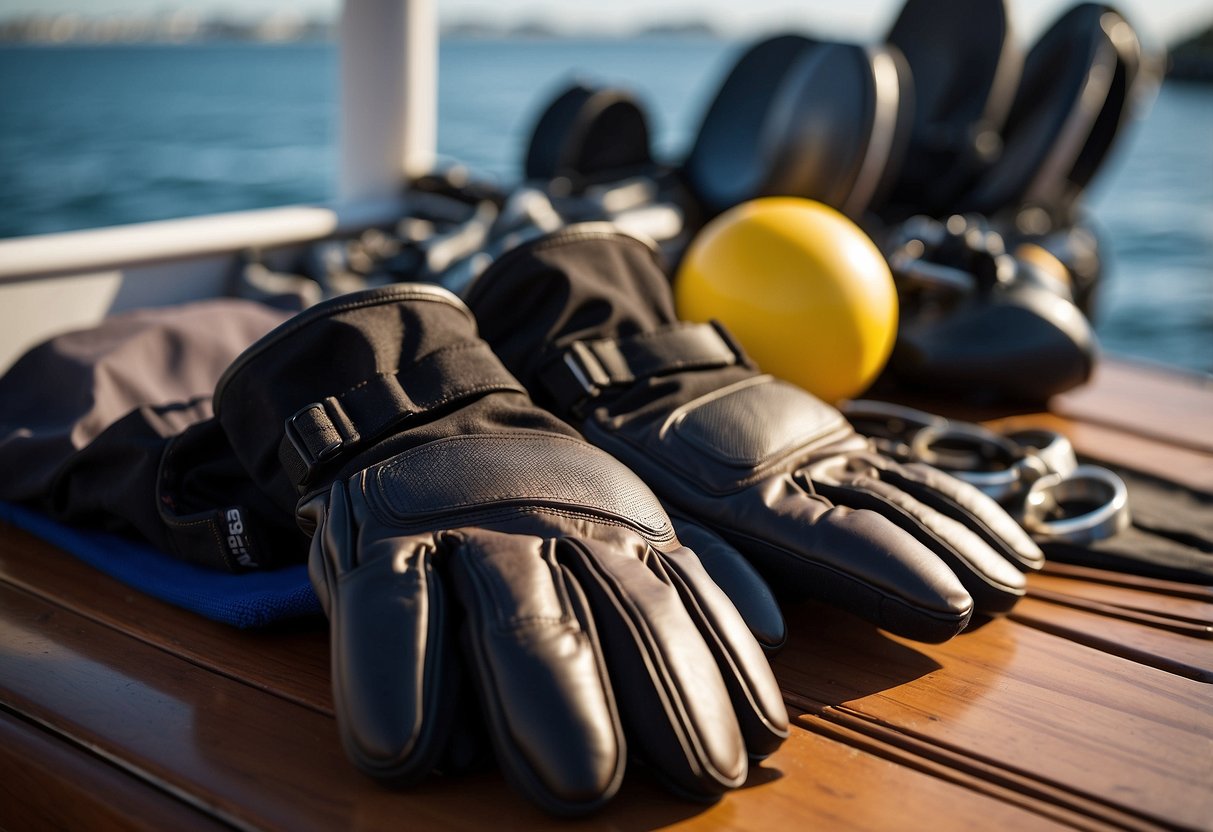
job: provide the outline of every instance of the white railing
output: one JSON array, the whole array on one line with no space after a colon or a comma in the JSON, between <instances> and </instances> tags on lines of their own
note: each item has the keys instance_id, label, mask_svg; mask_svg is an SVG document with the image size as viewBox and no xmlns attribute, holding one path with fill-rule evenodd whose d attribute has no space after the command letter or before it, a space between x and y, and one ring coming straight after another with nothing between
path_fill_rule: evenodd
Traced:
<instances>
[{"instance_id":1,"label":"white railing","mask_svg":"<svg viewBox=\"0 0 1213 832\"><path fill-rule=\"evenodd\" d=\"M434 0L344 0L340 29L341 93L340 147L341 153L339 197L344 201L379 199L395 193L404 177L430 171L434 162L437 122L437 26Z\"/></svg>"},{"instance_id":2,"label":"white railing","mask_svg":"<svg viewBox=\"0 0 1213 832\"><path fill-rule=\"evenodd\" d=\"M229 254L249 249L266 249L316 240L365 227L387 223L401 216L405 203L399 198L331 206L290 206L145 223L0 240L0 284L131 267L187 259Z\"/></svg>"}]
</instances>

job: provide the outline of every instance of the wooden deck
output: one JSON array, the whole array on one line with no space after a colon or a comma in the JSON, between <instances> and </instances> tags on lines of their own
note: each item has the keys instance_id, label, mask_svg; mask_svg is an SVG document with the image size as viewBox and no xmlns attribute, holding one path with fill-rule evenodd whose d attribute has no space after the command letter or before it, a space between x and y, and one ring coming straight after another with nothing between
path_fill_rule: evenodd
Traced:
<instances>
[{"instance_id":1,"label":"wooden deck","mask_svg":"<svg viewBox=\"0 0 1213 832\"><path fill-rule=\"evenodd\" d=\"M926 646L891 637L843 613L813 604L788 612L792 641L774 663L796 725L786 745L752 772L748 786L707 807L672 799L633 769L619 798L605 811L575 825L580 829L976 829L1213 829L1213 589L1058 564L1029 580L1030 594L1011 615L942 645ZM342 757L329 693L327 632L322 620L270 632L240 633L140 595L32 536L0 525L0 829L139 829L538 829L561 826L512 794L497 773L429 782L408 791L389 791L361 775ZM1052 412L1009 417L1016 422L1064 429L1082 453L1213 492L1213 386L1187 377L1106 362L1092 386L1055 401Z\"/></svg>"}]
</instances>

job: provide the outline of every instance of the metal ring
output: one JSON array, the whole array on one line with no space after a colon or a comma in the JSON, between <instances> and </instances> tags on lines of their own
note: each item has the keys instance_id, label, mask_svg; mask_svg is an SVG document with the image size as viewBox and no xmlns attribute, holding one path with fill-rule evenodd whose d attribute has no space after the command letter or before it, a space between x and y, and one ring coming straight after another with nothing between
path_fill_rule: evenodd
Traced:
<instances>
[{"instance_id":1,"label":"metal ring","mask_svg":"<svg viewBox=\"0 0 1213 832\"><path fill-rule=\"evenodd\" d=\"M941 426L929 426L922 429L912 438L911 447L914 457L927 464L945 471L957 478L969 483L999 502L1004 502L1022 491L1026 482L1037 477L1036 463L1028 462L1018 446L1003 436L981 426L964 423L952 423ZM953 444L953 448L941 447L946 443Z\"/></svg>"},{"instance_id":2,"label":"metal ring","mask_svg":"<svg viewBox=\"0 0 1213 832\"><path fill-rule=\"evenodd\" d=\"M1038 539L1083 545L1111 537L1130 524L1127 489L1122 479L1109 470L1097 466L1079 465L1070 475L1051 474L1036 481L1029 490L1024 504L1022 524ZM1074 505L1094 507L1089 510L1074 512Z\"/></svg>"},{"instance_id":3,"label":"metal ring","mask_svg":"<svg viewBox=\"0 0 1213 832\"><path fill-rule=\"evenodd\" d=\"M1006 433L1007 438L1021 446L1029 452L1040 458L1049 472L1065 475L1071 474L1079 464L1072 445L1068 438L1059 432L1042 429L1025 429Z\"/></svg>"}]
</instances>

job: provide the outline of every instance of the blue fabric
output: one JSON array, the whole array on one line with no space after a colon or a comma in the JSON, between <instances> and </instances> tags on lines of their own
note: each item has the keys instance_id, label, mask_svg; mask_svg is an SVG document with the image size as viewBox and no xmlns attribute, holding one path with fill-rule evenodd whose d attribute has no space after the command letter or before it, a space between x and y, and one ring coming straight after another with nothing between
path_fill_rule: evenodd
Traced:
<instances>
[{"instance_id":1,"label":"blue fabric","mask_svg":"<svg viewBox=\"0 0 1213 832\"><path fill-rule=\"evenodd\" d=\"M0 501L0 519L7 521L71 553L95 568L132 587L174 605L190 610L213 620L241 628L254 628L297 617L320 614L322 610L302 564L279 569L238 574L221 572L177 560L145 544L112 534L66 526L28 508Z\"/></svg>"}]
</instances>

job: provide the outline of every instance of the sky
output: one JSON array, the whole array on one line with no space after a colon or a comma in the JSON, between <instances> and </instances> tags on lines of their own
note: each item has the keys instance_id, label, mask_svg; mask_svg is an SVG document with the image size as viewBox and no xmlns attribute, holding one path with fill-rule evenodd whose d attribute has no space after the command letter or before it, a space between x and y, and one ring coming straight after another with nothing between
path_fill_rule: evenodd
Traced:
<instances>
[{"instance_id":1,"label":"sky","mask_svg":"<svg viewBox=\"0 0 1213 832\"><path fill-rule=\"evenodd\" d=\"M886 30L904 0L674 0L509 0L437 0L442 22L477 20L508 25L538 20L559 29L596 32L629 30L643 24L704 19L722 30L744 36L758 31L801 30L837 37L870 40ZM91 17L147 15L187 8L203 16L224 15L235 18L259 17L278 12L298 12L307 16L333 17L341 0L197 0L187 3L174 0L0 0L0 19L25 15L75 13ZM1115 4L1145 38L1163 43L1175 40L1213 23L1213 7L1208 0L1120 0ZM1026 40L1071 5L1073 0L1008 0L1014 28Z\"/></svg>"}]
</instances>

